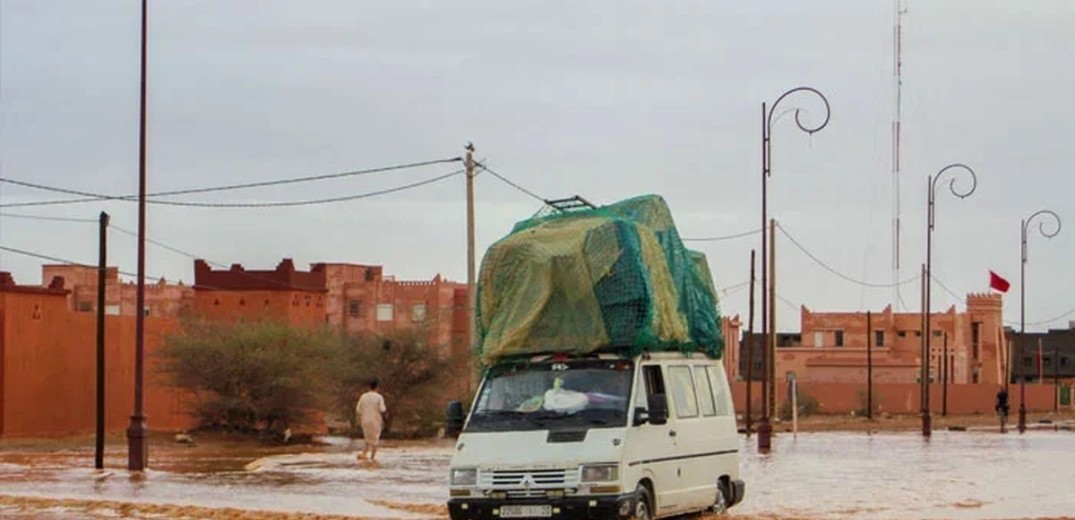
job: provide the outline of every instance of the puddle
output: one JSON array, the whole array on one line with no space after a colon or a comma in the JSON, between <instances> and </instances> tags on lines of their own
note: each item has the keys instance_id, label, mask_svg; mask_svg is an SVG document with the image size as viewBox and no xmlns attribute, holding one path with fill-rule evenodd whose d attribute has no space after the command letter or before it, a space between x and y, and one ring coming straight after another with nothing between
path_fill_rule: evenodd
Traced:
<instances>
[{"instance_id":1,"label":"puddle","mask_svg":"<svg viewBox=\"0 0 1075 520\"><path fill-rule=\"evenodd\" d=\"M757 455L755 439L743 439L742 473L749 494L733 516L788 517L823 520L982 519L1058 517L1075 513L1075 493L1069 493L1075 460L1075 435L1065 431L1031 431L1024 435L989 432L937 432L928 441L913 433L825 433L781 434L774 438L773 453ZM136 504L150 511L180 511L173 506L202 507L402 519L444 517L451 444L399 445L382 448L376 466L356 460L362 444L345 439L328 439L323 445L280 448L238 443L209 443L196 447L158 446L151 451L151 470L134 479L123 469L127 455L122 446L112 446L106 456L107 472L93 471L91 448L67 448L50 451L0 451L0 494L82 502L81 513L48 511L49 516L66 519L86 517L85 500L111 503L90 517L124 516L122 504ZM25 513L9 502L0 501L0 516L20 518Z\"/></svg>"}]
</instances>

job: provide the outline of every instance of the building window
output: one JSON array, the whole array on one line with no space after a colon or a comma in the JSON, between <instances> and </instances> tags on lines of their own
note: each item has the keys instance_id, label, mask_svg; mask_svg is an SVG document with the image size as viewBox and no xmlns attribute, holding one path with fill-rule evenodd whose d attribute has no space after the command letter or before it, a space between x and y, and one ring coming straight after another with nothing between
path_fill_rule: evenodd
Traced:
<instances>
[{"instance_id":1,"label":"building window","mask_svg":"<svg viewBox=\"0 0 1075 520\"><path fill-rule=\"evenodd\" d=\"M1070 364L1070 358L1066 357L1061 357L1060 360L1060 366L1064 367L1068 367Z\"/></svg>"},{"instance_id":2,"label":"building window","mask_svg":"<svg viewBox=\"0 0 1075 520\"><path fill-rule=\"evenodd\" d=\"M835 339L835 347L844 347L844 332L845 331L841 330L834 331Z\"/></svg>"},{"instance_id":3,"label":"building window","mask_svg":"<svg viewBox=\"0 0 1075 520\"><path fill-rule=\"evenodd\" d=\"M934 337L942 337L943 333L941 330L933 330L932 333Z\"/></svg>"},{"instance_id":4,"label":"building window","mask_svg":"<svg viewBox=\"0 0 1075 520\"><path fill-rule=\"evenodd\" d=\"M824 333L820 331L814 331L814 346L819 348L824 346Z\"/></svg>"},{"instance_id":5,"label":"building window","mask_svg":"<svg viewBox=\"0 0 1075 520\"><path fill-rule=\"evenodd\" d=\"M80 301L78 304L78 311L83 312L89 312L93 310L93 306L91 302L87 301Z\"/></svg>"},{"instance_id":6,"label":"building window","mask_svg":"<svg viewBox=\"0 0 1075 520\"><path fill-rule=\"evenodd\" d=\"M412 321L417 322L422 322L426 320L426 303L418 303L412 305L411 313Z\"/></svg>"},{"instance_id":7,"label":"building window","mask_svg":"<svg viewBox=\"0 0 1075 520\"><path fill-rule=\"evenodd\" d=\"M875 330L874 333L874 345L877 347L884 347L884 330Z\"/></svg>"},{"instance_id":8,"label":"building window","mask_svg":"<svg viewBox=\"0 0 1075 520\"><path fill-rule=\"evenodd\" d=\"M973 359L977 360L980 356L981 334L981 322L972 322L972 347Z\"/></svg>"},{"instance_id":9,"label":"building window","mask_svg":"<svg viewBox=\"0 0 1075 520\"><path fill-rule=\"evenodd\" d=\"M150 316L150 309L148 306L143 308L143 316Z\"/></svg>"},{"instance_id":10,"label":"building window","mask_svg":"<svg viewBox=\"0 0 1075 520\"><path fill-rule=\"evenodd\" d=\"M920 330L916 330L915 333L915 337L921 337L922 335L922 331Z\"/></svg>"},{"instance_id":11,"label":"building window","mask_svg":"<svg viewBox=\"0 0 1075 520\"><path fill-rule=\"evenodd\" d=\"M897 332L897 336L901 338L907 337L906 336L906 331L904 330L900 330Z\"/></svg>"},{"instance_id":12,"label":"building window","mask_svg":"<svg viewBox=\"0 0 1075 520\"><path fill-rule=\"evenodd\" d=\"M348 315L353 318L357 318L360 316L361 304L361 300L353 299L348 301Z\"/></svg>"},{"instance_id":13,"label":"building window","mask_svg":"<svg viewBox=\"0 0 1075 520\"><path fill-rule=\"evenodd\" d=\"M106 305L105 312L106 315L120 315L120 305Z\"/></svg>"},{"instance_id":14,"label":"building window","mask_svg":"<svg viewBox=\"0 0 1075 520\"><path fill-rule=\"evenodd\" d=\"M378 304L376 314L377 321L393 321L393 304Z\"/></svg>"}]
</instances>

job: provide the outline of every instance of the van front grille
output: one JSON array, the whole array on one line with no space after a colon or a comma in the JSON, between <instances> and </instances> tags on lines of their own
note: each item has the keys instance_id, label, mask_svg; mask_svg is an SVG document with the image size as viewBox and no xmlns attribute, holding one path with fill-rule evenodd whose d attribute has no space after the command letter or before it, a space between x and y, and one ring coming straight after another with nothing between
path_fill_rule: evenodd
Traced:
<instances>
[{"instance_id":1,"label":"van front grille","mask_svg":"<svg viewBox=\"0 0 1075 520\"><path fill-rule=\"evenodd\" d=\"M511 489L543 489L560 488L576 486L579 480L578 469L565 470L561 469L534 469L530 470L496 470L480 472L480 486L486 488L510 490Z\"/></svg>"}]
</instances>

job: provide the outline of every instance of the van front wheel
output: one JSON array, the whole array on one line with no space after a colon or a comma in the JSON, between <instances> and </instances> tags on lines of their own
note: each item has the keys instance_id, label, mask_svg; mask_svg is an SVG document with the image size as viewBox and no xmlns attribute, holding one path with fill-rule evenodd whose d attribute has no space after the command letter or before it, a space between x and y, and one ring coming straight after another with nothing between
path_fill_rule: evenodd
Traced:
<instances>
[{"instance_id":1,"label":"van front wheel","mask_svg":"<svg viewBox=\"0 0 1075 520\"><path fill-rule=\"evenodd\" d=\"M652 520L651 506L652 502L649 490L645 485L639 484L635 491L636 499L633 518L635 520Z\"/></svg>"},{"instance_id":2,"label":"van front wheel","mask_svg":"<svg viewBox=\"0 0 1075 520\"><path fill-rule=\"evenodd\" d=\"M714 504L711 508L711 512L718 514L722 514L726 512L728 508L728 495L725 484L723 480L718 480L716 488L716 492Z\"/></svg>"}]
</instances>

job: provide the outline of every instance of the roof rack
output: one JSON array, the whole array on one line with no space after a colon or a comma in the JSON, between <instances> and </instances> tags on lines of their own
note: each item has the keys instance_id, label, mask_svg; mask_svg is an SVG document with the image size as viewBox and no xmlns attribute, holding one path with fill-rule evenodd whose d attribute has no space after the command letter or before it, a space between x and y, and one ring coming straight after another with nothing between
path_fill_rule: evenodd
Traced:
<instances>
[{"instance_id":1,"label":"roof rack","mask_svg":"<svg viewBox=\"0 0 1075 520\"><path fill-rule=\"evenodd\" d=\"M544 201L546 204L562 212L566 212L584 209L596 209L595 205L580 196L576 195L569 198L549 200Z\"/></svg>"}]
</instances>

